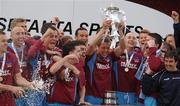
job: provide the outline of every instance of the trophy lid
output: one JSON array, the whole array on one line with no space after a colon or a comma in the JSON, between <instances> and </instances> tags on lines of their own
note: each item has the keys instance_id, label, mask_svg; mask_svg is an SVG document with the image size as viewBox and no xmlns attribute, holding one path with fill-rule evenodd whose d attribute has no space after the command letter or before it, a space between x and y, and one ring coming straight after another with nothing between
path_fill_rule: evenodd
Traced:
<instances>
[{"instance_id":1,"label":"trophy lid","mask_svg":"<svg viewBox=\"0 0 180 106\"><path fill-rule=\"evenodd\" d=\"M106 7L108 8L106 9L111 11L112 10L119 11L119 8L111 5L110 7Z\"/></svg>"}]
</instances>

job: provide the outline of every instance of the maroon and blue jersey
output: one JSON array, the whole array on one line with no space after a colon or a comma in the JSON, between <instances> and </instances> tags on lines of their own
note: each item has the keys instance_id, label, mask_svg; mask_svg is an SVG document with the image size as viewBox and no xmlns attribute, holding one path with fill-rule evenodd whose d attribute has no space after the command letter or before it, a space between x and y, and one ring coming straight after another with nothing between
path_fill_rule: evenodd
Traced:
<instances>
[{"instance_id":1,"label":"maroon and blue jersey","mask_svg":"<svg viewBox=\"0 0 180 106\"><path fill-rule=\"evenodd\" d=\"M115 55L112 51L107 57L103 57L95 53L90 57L86 57L90 59L87 60L86 77L87 79L86 92L86 96L92 96L100 98L104 98L105 93L106 91L110 91L114 90L116 83L115 85L114 75L113 66L112 64L115 58Z\"/></svg>"},{"instance_id":2,"label":"maroon and blue jersey","mask_svg":"<svg viewBox=\"0 0 180 106\"><path fill-rule=\"evenodd\" d=\"M2 74L0 77L2 77L3 80L0 83L7 85L14 85L14 81L13 80L15 79L12 79L16 76L14 75L20 72L19 69L19 67L17 59L15 55L9 52L7 52L6 55L6 60L3 72L3 76ZM12 92L8 91L0 91L0 105L4 106L8 105L9 106L15 106L15 100L13 95ZM3 57L0 57L0 68L2 65Z\"/></svg>"},{"instance_id":3,"label":"maroon and blue jersey","mask_svg":"<svg viewBox=\"0 0 180 106\"><path fill-rule=\"evenodd\" d=\"M57 80L54 85L52 89L51 94L48 99L49 99L49 102L52 103L68 104L72 104L71 105L75 103L75 99L77 91L78 86L81 87L83 87L84 86L86 82L85 81L84 70L83 65L81 60L80 62L73 65L80 71L80 74L79 78L75 77L73 73L72 72L71 70L69 73L64 73L65 67L61 68L56 75L57 75ZM63 76L67 77L64 79L60 78ZM79 84L78 82L79 80Z\"/></svg>"}]
</instances>

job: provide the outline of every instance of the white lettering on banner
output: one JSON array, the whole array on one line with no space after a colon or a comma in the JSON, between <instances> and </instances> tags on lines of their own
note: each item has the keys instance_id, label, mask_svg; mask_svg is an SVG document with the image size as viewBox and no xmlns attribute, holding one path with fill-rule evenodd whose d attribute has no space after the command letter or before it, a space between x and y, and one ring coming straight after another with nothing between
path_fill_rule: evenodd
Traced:
<instances>
[{"instance_id":1,"label":"white lettering on banner","mask_svg":"<svg viewBox=\"0 0 180 106\"><path fill-rule=\"evenodd\" d=\"M103 65L105 64L96 63L97 69L109 69L110 68L110 64L107 64Z\"/></svg>"}]
</instances>

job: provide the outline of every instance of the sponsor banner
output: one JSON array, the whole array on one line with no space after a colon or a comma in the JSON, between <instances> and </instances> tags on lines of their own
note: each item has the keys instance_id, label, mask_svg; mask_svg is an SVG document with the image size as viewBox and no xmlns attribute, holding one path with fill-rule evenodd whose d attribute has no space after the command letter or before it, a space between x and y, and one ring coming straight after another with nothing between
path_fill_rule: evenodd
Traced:
<instances>
[{"instance_id":1,"label":"sponsor banner","mask_svg":"<svg viewBox=\"0 0 180 106\"><path fill-rule=\"evenodd\" d=\"M55 16L57 16L61 19L57 27L62 29L65 33L65 35L74 35L75 31L77 28L82 26L88 29L89 33L89 35L91 35L95 34L97 30L101 25L103 19L102 10L102 9L112 5L116 6L125 11L127 19L127 27L132 31L137 33L144 28L148 29L152 32L156 32L160 34L161 34L164 38L166 34L173 33L173 22L171 18L167 15L151 8L142 5L127 1L123 0L0 0L0 28L9 34L10 29L9 29L11 21L15 18L22 17L20 18L25 18L27 21L28 27L28 31L33 35L41 35L40 32L41 27L43 23L48 22Z\"/></svg>"}]
</instances>

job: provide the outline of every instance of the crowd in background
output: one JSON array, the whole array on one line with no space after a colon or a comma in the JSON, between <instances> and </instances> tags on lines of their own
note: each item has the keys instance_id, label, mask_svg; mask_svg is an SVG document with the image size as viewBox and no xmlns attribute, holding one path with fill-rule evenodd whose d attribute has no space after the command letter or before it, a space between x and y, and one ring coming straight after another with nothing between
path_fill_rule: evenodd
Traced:
<instances>
[{"instance_id":1,"label":"crowd in background","mask_svg":"<svg viewBox=\"0 0 180 106\"><path fill-rule=\"evenodd\" d=\"M76 30L74 39L70 36L64 35L64 33L61 29L57 29L56 25L60 22L58 17L54 17L51 22L43 24L41 31L42 36L33 36L27 31L27 27L25 19L21 18L14 19L11 24L11 30L10 35L11 39L8 39L6 35L3 31L0 31L0 100L0 106L61 106L84 105L100 105L104 103L105 93L108 91L115 91L116 93L118 105L134 105L139 106L143 105L148 106L179 106L180 104L179 97L180 99L180 65L179 60L180 34L180 24L179 13L173 10L171 16L174 22L173 27L175 31L168 35L164 38L159 34L146 29L141 30L140 33L128 32L124 33L126 29L122 21L118 25L119 41L117 43L115 48L109 48L113 39L110 35L109 30L111 28L112 20L104 20L101 27L90 41L88 35L88 29L81 27ZM40 82L44 83L39 87ZM33 97L29 96L35 93Z\"/></svg>"}]
</instances>

